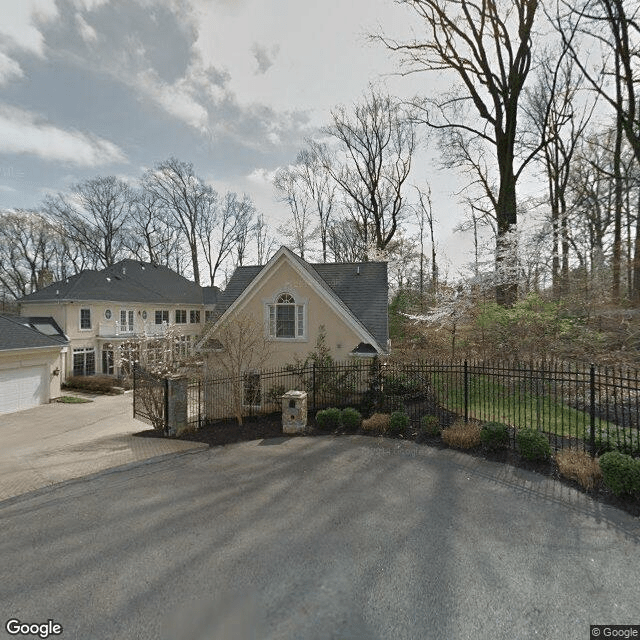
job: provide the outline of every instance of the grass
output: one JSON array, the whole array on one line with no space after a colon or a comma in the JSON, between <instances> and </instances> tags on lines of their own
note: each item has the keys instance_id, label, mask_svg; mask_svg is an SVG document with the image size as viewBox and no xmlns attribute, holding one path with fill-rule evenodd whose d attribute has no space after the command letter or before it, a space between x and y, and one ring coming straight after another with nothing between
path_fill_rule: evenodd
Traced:
<instances>
[{"instance_id":1,"label":"grass","mask_svg":"<svg viewBox=\"0 0 640 640\"><path fill-rule=\"evenodd\" d=\"M504 423L514 427L525 427L534 428L560 436L582 439L588 439L590 434L590 415L556 400L552 393L537 395L517 389L513 390L503 383L495 381L491 376L469 374L468 405L469 418L484 421L494 421ZM450 411L460 414L464 413L464 386L462 373L442 374L432 374L432 384L440 404ZM616 425L596 417L595 421L596 437L599 431L609 429L609 434L615 434L617 430Z\"/></svg>"},{"instance_id":2,"label":"grass","mask_svg":"<svg viewBox=\"0 0 640 640\"><path fill-rule=\"evenodd\" d=\"M71 404L76 404L93 402L93 400L78 397L74 396L62 396L54 400L58 403Z\"/></svg>"}]
</instances>

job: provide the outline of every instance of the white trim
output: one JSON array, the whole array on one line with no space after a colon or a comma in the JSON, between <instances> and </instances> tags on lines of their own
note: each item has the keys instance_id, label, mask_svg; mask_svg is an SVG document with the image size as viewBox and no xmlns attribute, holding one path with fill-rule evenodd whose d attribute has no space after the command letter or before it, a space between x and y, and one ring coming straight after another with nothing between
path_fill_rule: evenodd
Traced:
<instances>
[{"instance_id":1,"label":"white trim","mask_svg":"<svg viewBox=\"0 0 640 640\"><path fill-rule=\"evenodd\" d=\"M356 334L362 342L370 343L381 354L386 353L362 323L346 306L333 291L320 285L305 269L301 267L296 258L292 258L293 253L286 247L282 246L261 270L253 280L225 311L213 327L224 321L227 317L240 310L249 300L252 294L270 274L277 262L283 259L289 262L293 268L301 277L345 322ZM278 339L280 340L301 341L298 339Z\"/></svg>"},{"instance_id":2,"label":"white trim","mask_svg":"<svg viewBox=\"0 0 640 640\"><path fill-rule=\"evenodd\" d=\"M93 317L92 311L90 306L80 306L78 313L78 330L84 332L89 332L93 330ZM89 311L89 327L82 328L82 311Z\"/></svg>"}]
</instances>

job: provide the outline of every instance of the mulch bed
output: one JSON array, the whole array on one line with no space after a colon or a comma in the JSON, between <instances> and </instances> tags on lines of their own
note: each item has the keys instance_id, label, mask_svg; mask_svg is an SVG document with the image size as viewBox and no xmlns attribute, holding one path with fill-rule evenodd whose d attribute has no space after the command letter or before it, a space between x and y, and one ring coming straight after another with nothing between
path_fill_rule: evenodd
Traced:
<instances>
[{"instance_id":1,"label":"mulch bed","mask_svg":"<svg viewBox=\"0 0 640 640\"><path fill-rule=\"evenodd\" d=\"M509 465L542 474L591 496L594 500L623 510L636 517L640 517L640 498L618 497L601 483L591 490L585 490L576 482L563 477L560 473L555 460L543 462L531 462L523 459L512 448L495 452L482 446L464 451L469 455ZM206 443L211 447L222 446L239 442L278 437L283 437L282 428L281 413L264 416L246 418L242 426L233 421L220 422L203 427L199 430L182 434L179 439ZM414 430L409 429L402 439L437 448L448 448L439 437L429 438L420 435ZM340 435L344 432L338 430L333 432L321 431L310 420L311 431L309 435ZM152 429L133 434L142 437L165 437L161 432ZM354 434L379 437L374 434L360 430Z\"/></svg>"}]
</instances>

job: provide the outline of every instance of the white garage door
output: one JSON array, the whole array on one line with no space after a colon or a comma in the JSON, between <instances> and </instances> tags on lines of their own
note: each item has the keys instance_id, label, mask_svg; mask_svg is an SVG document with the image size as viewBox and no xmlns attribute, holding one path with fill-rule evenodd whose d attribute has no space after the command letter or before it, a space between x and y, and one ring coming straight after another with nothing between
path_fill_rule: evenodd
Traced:
<instances>
[{"instance_id":1,"label":"white garage door","mask_svg":"<svg viewBox=\"0 0 640 640\"><path fill-rule=\"evenodd\" d=\"M22 410L44 403L46 396L45 392L46 372L44 365L34 367L26 367L0 371L0 414Z\"/></svg>"}]
</instances>

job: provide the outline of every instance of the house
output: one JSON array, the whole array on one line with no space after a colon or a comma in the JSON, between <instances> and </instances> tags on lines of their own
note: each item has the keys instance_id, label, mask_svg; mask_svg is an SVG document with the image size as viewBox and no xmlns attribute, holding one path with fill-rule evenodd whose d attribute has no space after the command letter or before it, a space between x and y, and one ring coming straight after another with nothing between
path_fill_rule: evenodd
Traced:
<instances>
[{"instance_id":1,"label":"house","mask_svg":"<svg viewBox=\"0 0 640 640\"><path fill-rule=\"evenodd\" d=\"M65 356L68 349L68 341L59 325L50 317L16 317L0 315L0 414L26 409L48 402L53 398L60 396L61 373Z\"/></svg>"},{"instance_id":2,"label":"house","mask_svg":"<svg viewBox=\"0 0 640 640\"><path fill-rule=\"evenodd\" d=\"M62 362L63 381L69 375L91 375L96 374L121 375L129 373L128 364L136 353L129 352L130 358L122 358L125 350L135 350L142 339L148 344L165 336L171 327L181 356L189 355L196 338L201 332L214 307L218 293L217 287L202 287L164 266L132 260L124 260L102 270L87 270L46 287L19 300L22 316L50 316L55 320L69 339L69 352Z\"/></svg>"},{"instance_id":3,"label":"house","mask_svg":"<svg viewBox=\"0 0 640 640\"><path fill-rule=\"evenodd\" d=\"M236 269L224 291L219 294L215 310L215 321L200 344L203 348L216 344L219 351L225 347L216 337L216 333L225 321L239 315L255 318L273 348L266 366L277 367L292 363L297 358L305 358L314 348L321 329L325 331L327 345L336 361L354 357L370 357L388 352L388 294L387 263L381 262L310 264L285 247L281 247L265 266L244 266Z\"/></svg>"}]
</instances>

